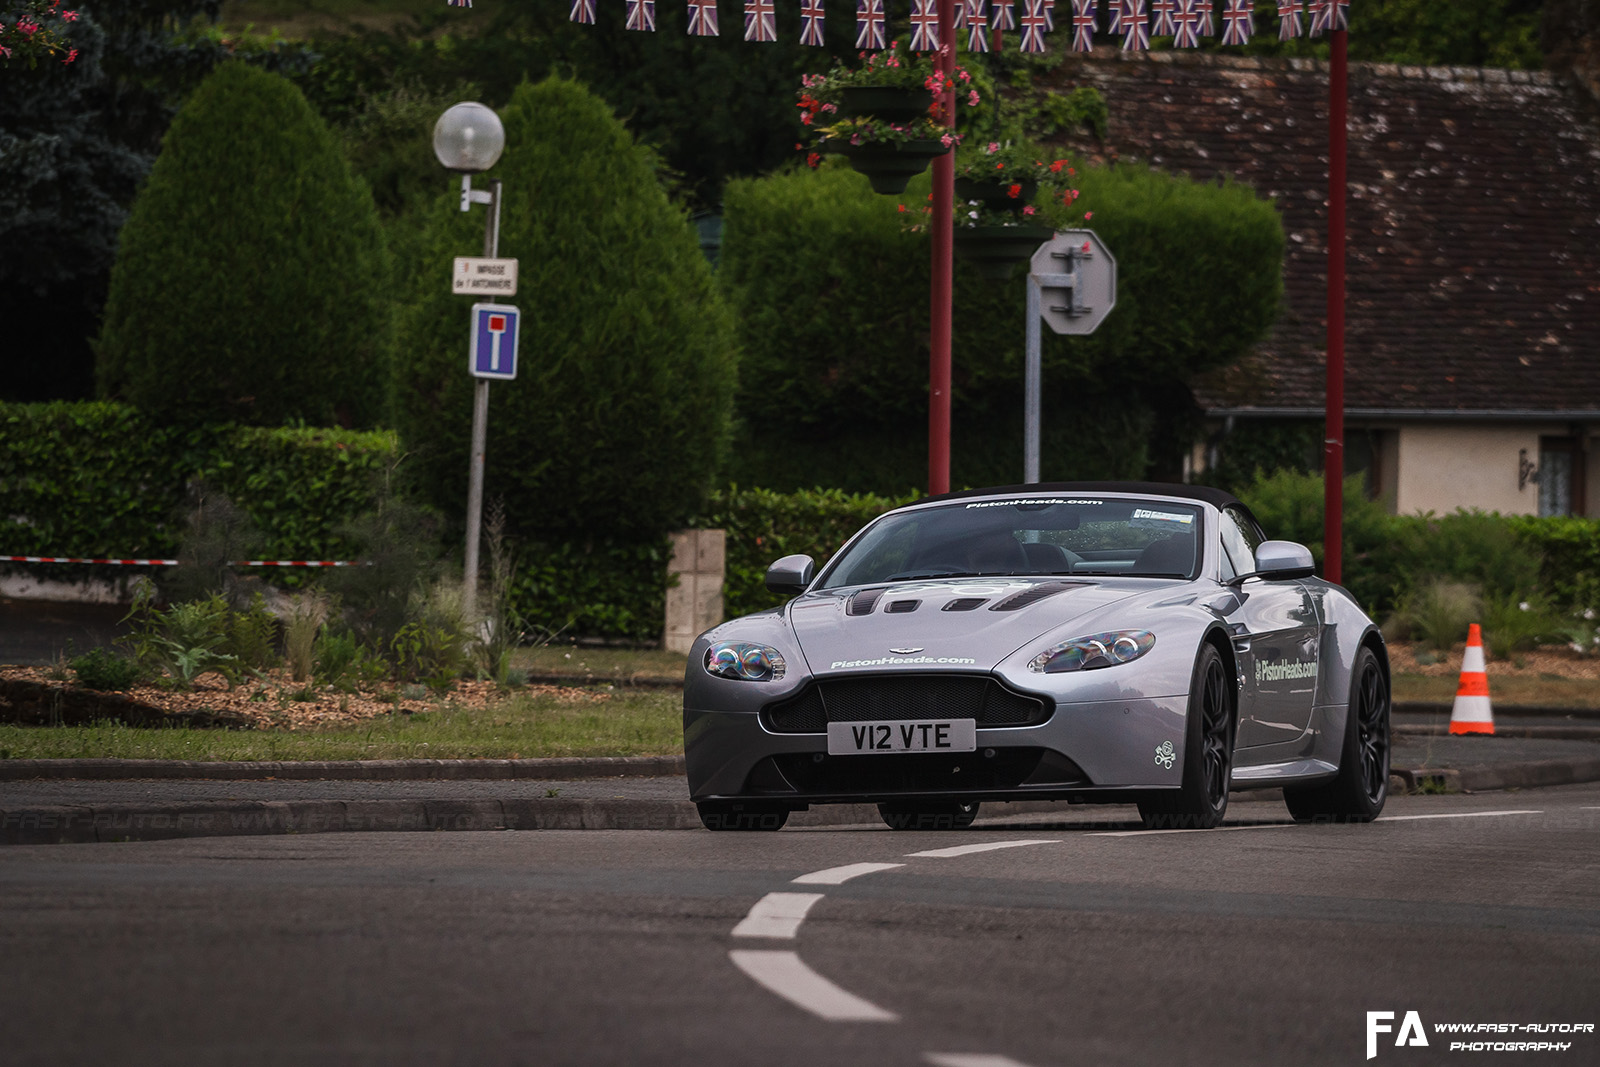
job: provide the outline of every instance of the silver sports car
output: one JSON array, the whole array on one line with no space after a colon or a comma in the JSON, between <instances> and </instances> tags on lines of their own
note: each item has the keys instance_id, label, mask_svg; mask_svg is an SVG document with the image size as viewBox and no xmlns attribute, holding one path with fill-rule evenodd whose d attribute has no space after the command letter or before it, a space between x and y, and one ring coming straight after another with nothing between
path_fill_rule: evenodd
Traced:
<instances>
[{"instance_id":1,"label":"silver sports car","mask_svg":"<svg viewBox=\"0 0 1600 1067\"><path fill-rule=\"evenodd\" d=\"M1387 800L1391 679L1385 645L1376 626L1343 589L1316 577L1308 548L1266 538L1248 508L1226 492L1198 487L1128 483L1055 483L947 494L885 513L852 537L818 574L808 555L780 558L766 573L767 588L796 596L785 605L723 623L700 637L691 651L684 690L685 749L690 792L708 829L778 829L792 812L816 803L874 802L891 828L958 828L970 825L982 800L1046 799L1079 803L1135 803L1146 826L1211 828L1224 818L1230 789L1280 787L1297 820L1368 821Z\"/></svg>"}]
</instances>

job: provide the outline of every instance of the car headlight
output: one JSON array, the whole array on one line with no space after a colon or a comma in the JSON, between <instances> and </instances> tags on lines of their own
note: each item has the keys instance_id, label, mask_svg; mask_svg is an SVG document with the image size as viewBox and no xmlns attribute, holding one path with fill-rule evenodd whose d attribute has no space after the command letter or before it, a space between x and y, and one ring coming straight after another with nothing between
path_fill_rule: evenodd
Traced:
<instances>
[{"instance_id":1,"label":"car headlight","mask_svg":"<svg viewBox=\"0 0 1600 1067\"><path fill-rule=\"evenodd\" d=\"M1155 643L1155 636L1146 630L1120 630L1086 636L1059 643L1041 653L1028 663L1029 670L1040 673L1060 673L1099 669L1129 662L1148 653Z\"/></svg>"},{"instance_id":2,"label":"car headlight","mask_svg":"<svg viewBox=\"0 0 1600 1067\"><path fill-rule=\"evenodd\" d=\"M774 681L782 678L786 670L786 663L781 653L768 646L744 642L726 642L712 645L707 651L704 662L705 671L715 676L739 680L760 681Z\"/></svg>"}]
</instances>

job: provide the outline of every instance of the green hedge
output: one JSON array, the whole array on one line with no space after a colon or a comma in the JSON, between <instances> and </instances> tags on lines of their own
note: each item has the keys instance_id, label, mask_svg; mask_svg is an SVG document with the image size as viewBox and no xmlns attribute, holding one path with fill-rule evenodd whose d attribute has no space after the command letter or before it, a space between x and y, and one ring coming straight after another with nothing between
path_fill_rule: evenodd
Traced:
<instances>
[{"instance_id":1,"label":"green hedge","mask_svg":"<svg viewBox=\"0 0 1600 1067\"><path fill-rule=\"evenodd\" d=\"M347 550L332 530L373 505L383 473L398 460L398 446L392 433L343 430L217 426L183 429L159 425L127 405L110 402L0 404L0 496L6 503L0 522L0 550L6 554L135 557L167 557L177 549L181 529L177 524L189 481L201 478L225 492L249 514L263 537L257 550L268 557L336 558Z\"/></svg>"},{"instance_id":2,"label":"green hedge","mask_svg":"<svg viewBox=\"0 0 1600 1067\"><path fill-rule=\"evenodd\" d=\"M814 484L821 472L836 487L892 493L926 482L929 235L906 229L929 193L928 178L919 178L901 198L875 195L863 177L838 164L731 183L724 194L726 224L719 280L737 311L743 349L738 408L743 425L730 476L784 489ZM1075 208L1042 208L1057 226L1081 225L1084 208L1095 212L1091 224L1119 260L1119 305L1092 337L1044 336L1044 434L1042 468L1046 478L1112 478L1145 476L1154 410L1165 423L1180 415L1170 384L1235 359L1268 329L1279 311L1283 234L1275 208L1241 185L1192 182L1136 167L1084 171ZM1024 292L1020 272L1004 283L983 279L969 262L957 259L953 302L953 483L979 485L1019 481Z\"/></svg>"}]
</instances>

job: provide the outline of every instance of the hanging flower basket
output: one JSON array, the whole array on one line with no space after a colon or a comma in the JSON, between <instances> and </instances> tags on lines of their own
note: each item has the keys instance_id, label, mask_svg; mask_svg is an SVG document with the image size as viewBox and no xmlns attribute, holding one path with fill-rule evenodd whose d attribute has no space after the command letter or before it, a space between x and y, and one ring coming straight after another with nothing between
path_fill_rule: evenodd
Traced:
<instances>
[{"instance_id":1,"label":"hanging flower basket","mask_svg":"<svg viewBox=\"0 0 1600 1067\"><path fill-rule=\"evenodd\" d=\"M967 177L955 178L954 192L957 200L963 202L975 201L992 210L1015 214L1032 204L1039 187L1037 180L1029 178L1016 181L979 179Z\"/></svg>"},{"instance_id":2,"label":"hanging flower basket","mask_svg":"<svg viewBox=\"0 0 1600 1067\"><path fill-rule=\"evenodd\" d=\"M1055 232L1052 227L1028 224L1011 226L991 225L963 227L958 225L954 230L954 250L958 256L974 262L984 277L997 280L1006 280L1017 263L1029 259L1041 244L1051 239Z\"/></svg>"},{"instance_id":3,"label":"hanging flower basket","mask_svg":"<svg viewBox=\"0 0 1600 1067\"><path fill-rule=\"evenodd\" d=\"M897 87L863 85L842 87L836 89L838 100L838 114L842 117L875 117L888 123L908 123L928 116L930 103L934 98L928 89L917 87Z\"/></svg>"},{"instance_id":4,"label":"hanging flower basket","mask_svg":"<svg viewBox=\"0 0 1600 1067\"><path fill-rule=\"evenodd\" d=\"M895 142L883 141L868 142L858 145L841 145L837 150L846 155L853 169L867 176L875 193L894 195L903 192L911 179L925 170L931 160L950 151L949 147L937 139Z\"/></svg>"}]
</instances>

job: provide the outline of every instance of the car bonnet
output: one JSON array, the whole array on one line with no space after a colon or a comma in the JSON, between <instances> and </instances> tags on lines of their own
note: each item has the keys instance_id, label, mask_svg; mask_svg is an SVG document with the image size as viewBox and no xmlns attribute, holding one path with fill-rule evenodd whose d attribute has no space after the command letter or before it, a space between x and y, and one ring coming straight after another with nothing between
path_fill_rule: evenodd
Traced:
<instances>
[{"instance_id":1,"label":"car bonnet","mask_svg":"<svg viewBox=\"0 0 1600 1067\"><path fill-rule=\"evenodd\" d=\"M896 583L890 585L832 589L804 594L789 605L790 620L809 667L814 674L916 670L990 670L1015 651L1074 619L1134 594L1132 590L1067 578L1003 577Z\"/></svg>"}]
</instances>

